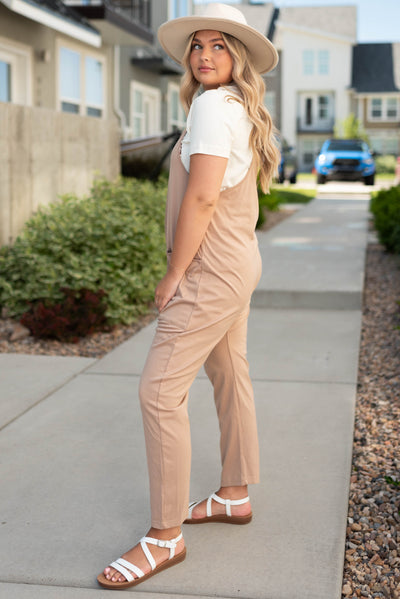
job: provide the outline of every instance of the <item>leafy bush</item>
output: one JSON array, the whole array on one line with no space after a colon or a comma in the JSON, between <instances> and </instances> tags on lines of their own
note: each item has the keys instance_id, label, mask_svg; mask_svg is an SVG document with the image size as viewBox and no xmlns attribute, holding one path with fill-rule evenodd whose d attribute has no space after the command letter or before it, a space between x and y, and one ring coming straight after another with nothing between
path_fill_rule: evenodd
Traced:
<instances>
[{"instance_id":1,"label":"leafy bush","mask_svg":"<svg viewBox=\"0 0 400 599\"><path fill-rule=\"evenodd\" d=\"M290 190L284 190L275 188L271 188L270 193L265 195L260 189L258 190L259 206L259 217L256 228L260 228L264 224L266 219L265 212L268 211L274 211L279 210L279 205L287 203L307 203L314 197L316 193L315 189L305 190L298 190L294 191Z\"/></svg>"},{"instance_id":2,"label":"leafy bush","mask_svg":"<svg viewBox=\"0 0 400 599\"><path fill-rule=\"evenodd\" d=\"M102 288L107 296L106 316L109 323L128 323L147 310L148 303L152 300L155 286L165 271L164 215L166 191L165 184L154 184L144 181L120 179L116 182L99 181L94 185L89 198L80 199L72 195L64 196L60 202L40 211L28 221L22 233L11 247L5 247L0 250L0 306L6 306L11 317L19 317L28 310L31 303L45 300L49 303L55 304L63 300L63 288L78 290L83 288L96 292Z\"/></svg>"},{"instance_id":3,"label":"leafy bush","mask_svg":"<svg viewBox=\"0 0 400 599\"><path fill-rule=\"evenodd\" d=\"M77 342L80 337L84 337L97 331L107 329L107 319L105 315L107 306L104 300L106 293L102 290L95 292L86 289L74 290L65 288L61 290L64 295L63 301L56 303L51 303L45 300L33 304L28 312L22 315L20 322L30 330L33 336L40 338L52 338L60 341Z\"/></svg>"},{"instance_id":4,"label":"leafy bush","mask_svg":"<svg viewBox=\"0 0 400 599\"><path fill-rule=\"evenodd\" d=\"M391 252L400 253L400 185L386 190L382 190L374 194L371 200L370 209L373 215L375 227L378 234L379 241Z\"/></svg>"},{"instance_id":5,"label":"leafy bush","mask_svg":"<svg viewBox=\"0 0 400 599\"><path fill-rule=\"evenodd\" d=\"M379 174L389 174L394 176L395 172L396 164L396 160L395 156L391 155L384 155L375 157L376 172Z\"/></svg>"}]
</instances>

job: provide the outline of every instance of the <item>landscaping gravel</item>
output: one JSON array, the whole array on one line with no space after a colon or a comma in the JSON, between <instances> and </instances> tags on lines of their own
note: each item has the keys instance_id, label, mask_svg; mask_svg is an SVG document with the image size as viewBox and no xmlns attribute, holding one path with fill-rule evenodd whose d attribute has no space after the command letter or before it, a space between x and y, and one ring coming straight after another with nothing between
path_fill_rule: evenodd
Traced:
<instances>
[{"instance_id":1,"label":"landscaping gravel","mask_svg":"<svg viewBox=\"0 0 400 599\"><path fill-rule=\"evenodd\" d=\"M365 597L370 598L399 599L400 593L400 362L400 257L387 254L379 244L368 245L359 367L354 439L343 584L342 593L345 598Z\"/></svg>"}]
</instances>

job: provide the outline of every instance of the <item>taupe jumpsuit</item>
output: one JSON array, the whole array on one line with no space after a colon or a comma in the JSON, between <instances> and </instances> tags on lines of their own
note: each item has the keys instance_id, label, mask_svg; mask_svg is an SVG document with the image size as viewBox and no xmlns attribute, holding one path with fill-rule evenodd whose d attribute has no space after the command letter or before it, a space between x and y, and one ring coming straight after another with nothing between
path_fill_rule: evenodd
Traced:
<instances>
[{"instance_id":1,"label":"taupe jumpsuit","mask_svg":"<svg viewBox=\"0 0 400 599\"><path fill-rule=\"evenodd\" d=\"M198 252L189 266L173 298L160 313L156 333L141 378L139 390L144 426L150 485L152 527L161 528L179 527L188 514L191 455L190 431L187 411L188 391L202 364L214 388L214 397L219 420L222 469L221 486L233 486L259 482L259 461L257 431L253 393L246 356L247 321L251 295L261 275L261 260L254 230L258 216L258 202L254 162L241 182L221 192L212 218ZM172 151L166 215L166 231L167 251L171 253L179 210L188 182L188 175L180 159L181 138Z\"/></svg>"}]
</instances>

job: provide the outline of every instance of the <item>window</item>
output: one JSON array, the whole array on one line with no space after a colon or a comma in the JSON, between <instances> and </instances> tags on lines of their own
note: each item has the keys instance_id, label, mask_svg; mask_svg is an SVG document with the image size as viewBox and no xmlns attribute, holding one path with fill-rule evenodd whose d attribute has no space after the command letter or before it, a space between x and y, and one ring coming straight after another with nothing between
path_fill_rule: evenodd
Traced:
<instances>
[{"instance_id":1,"label":"window","mask_svg":"<svg viewBox=\"0 0 400 599\"><path fill-rule=\"evenodd\" d=\"M169 19L174 19L180 17L189 16L188 0L170 0Z\"/></svg>"},{"instance_id":2,"label":"window","mask_svg":"<svg viewBox=\"0 0 400 599\"><path fill-rule=\"evenodd\" d=\"M371 113L371 117L380 119L382 116L382 100L378 98L373 98L371 104L372 108Z\"/></svg>"},{"instance_id":3,"label":"window","mask_svg":"<svg viewBox=\"0 0 400 599\"><path fill-rule=\"evenodd\" d=\"M154 135L160 133L160 128L161 93L159 89L133 81L131 84L131 109L130 109L132 133L134 138Z\"/></svg>"},{"instance_id":4,"label":"window","mask_svg":"<svg viewBox=\"0 0 400 599\"><path fill-rule=\"evenodd\" d=\"M276 97L275 92L266 92L264 98L264 103L272 119L275 120L276 116Z\"/></svg>"},{"instance_id":5,"label":"window","mask_svg":"<svg viewBox=\"0 0 400 599\"><path fill-rule=\"evenodd\" d=\"M369 116L371 121L375 120L386 121L395 121L400 120L400 98L394 97L376 97L374 98L370 98L369 103Z\"/></svg>"},{"instance_id":6,"label":"window","mask_svg":"<svg viewBox=\"0 0 400 599\"><path fill-rule=\"evenodd\" d=\"M398 117L398 100L395 98L388 98L386 104L386 115L388 119L397 119Z\"/></svg>"},{"instance_id":7,"label":"window","mask_svg":"<svg viewBox=\"0 0 400 599\"><path fill-rule=\"evenodd\" d=\"M311 125L312 123L312 98L306 98L305 111L305 124L307 125Z\"/></svg>"},{"instance_id":8,"label":"window","mask_svg":"<svg viewBox=\"0 0 400 599\"><path fill-rule=\"evenodd\" d=\"M324 120L328 119L330 115L329 112L330 112L329 107L329 99L331 99L327 96L318 96L318 119L320 120Z\"/></svg>"},{"instance_id":9,"label":"window","mask_svg":"<svg viewBox=\"0 0 400 599\"><path fill-rule=\"evenodd\" d=\"M314 75L316 68L319 75L329 75L329 61L330 56L328 50L318 50L318 52L311 50L303 50L303 75Z\"/></svg>"},{"instance_id":10,"label":"window","mask_svg":"<svg viewBox=\"0 0 400 599\"><path fill-rule=\"evenodd\" d=\"M329 51L325 50L320 50L318 53L318 73L321 75L328 75L329 73Z\"/></svg>"},{"instance_id":11,"label":"window","mask_svg":"<svg viewBox=\"0 0 400 599\"><path fill-rule=\"evenodd\" d=\"M60 86L61 108L62 112L67 112L79 114L80 110L81 96L81 89L80 85L81 79L81 55L77 52L71 50L63 47L60 50Z\"/></svg>"},{"instance_id":12,"label":"window","mask_svg":"<svg viewBox=\"0 0 400 599\"><path fill-rule=\"evenodd\" d=\"M334 115L334 97L333 93L304 92L299 94L298 103L298 115L297 122L300 130L311 131L324 131L328 132L332 131Z\"/></svg>"},{"instance_id":13,"label":"window","mask_svg":"<svg viewBox=\"0 0 400 599\"><path fill-rule=\"evenodd\" d=\"M0 60L0 102L11 102L11 64L7 62Z\"/></svg>"},{"instance_id":14,"label":"window","mask_svg":"<svg viewBox=\"0 0 400 599\"><path fill-rule=\"evenodd\" d=\"M306 75L310 75L314 74L314 51L312 50L304 50L303 53L303 74Z\"/></svg>"},{"instance_id":15,"label":"window","mask_svg":"<svg viewBox=\"0 0 400 599\"><path fill-rule=\"evenodd\" d=\"M86 89L86 112L88 116L92 116L101 117L102 115L104 103L103 94L103 74L102 63L94 58L90 57L85 57Z\"/></svg>"},{"instance_id":16,"label":"window","mask_svg":"<svg viewBox=\"0 0 400 599\"><path fill-rule=\"evenodd\" d=\"M186 116L184 111L181 105L179 95L179 87L177 84L170 82L168 86L168 130L175 131L173 130L181 129L185 126Z\"/></svg>"},{"instance_id":17,"label":"window","mask_svg":"<svg viewBox=\"0 0 400 599\"><path fill-rule=\"evenodd\" d=\"M62 111L77 114L96 117L103 117L105 108L104 95L104 63L102 59L94 56L87 55L73 49L62 46L59 51L59 87L60 107Z\"/></svg>"},{"instance_id":18,"label":"window","mask_svg":"<svg viewBox=\"0 0 400 599\"><path fill-rule=\"evenodd\" d=\"M30 47L20 44L14 43L5 38L0 38L0 102L11 102L16 104L31 105L31 64L32 60Z\"/></svg>"}]
</instances>

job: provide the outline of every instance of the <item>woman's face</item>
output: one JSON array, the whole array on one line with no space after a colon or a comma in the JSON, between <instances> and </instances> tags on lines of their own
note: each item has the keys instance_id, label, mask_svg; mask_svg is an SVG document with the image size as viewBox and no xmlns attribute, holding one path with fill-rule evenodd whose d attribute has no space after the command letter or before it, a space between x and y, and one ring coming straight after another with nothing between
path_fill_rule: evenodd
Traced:
<instances>
[{"instance_id":1,"label":"woman's face","mask_svg":"<svg viewBox=\"0 0 400 599\"><path fill-rule=\"evenodd\" d=\"M190 63L191 68L194 78L201 84L205 90L215 89L222 85L230 84L232 77L233 61L220 32L211 30L200 30L195 33L191 46Z\"/></svg>"}]
</instances>

